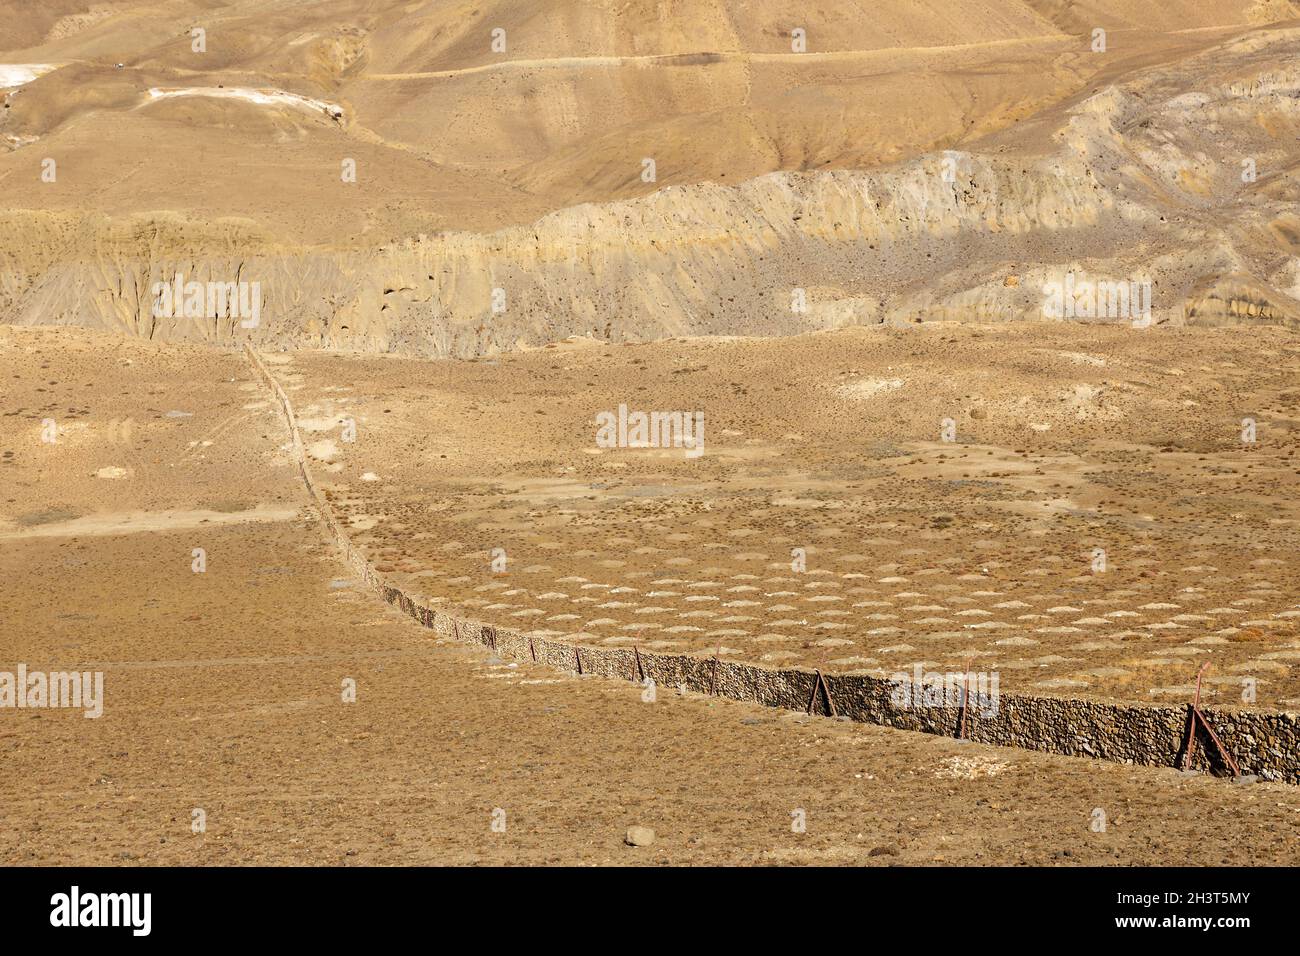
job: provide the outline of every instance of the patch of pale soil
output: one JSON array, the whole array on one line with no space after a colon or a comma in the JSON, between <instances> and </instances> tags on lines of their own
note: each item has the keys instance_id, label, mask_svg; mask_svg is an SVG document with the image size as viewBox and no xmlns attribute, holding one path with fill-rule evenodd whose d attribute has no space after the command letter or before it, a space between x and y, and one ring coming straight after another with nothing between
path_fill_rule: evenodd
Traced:
<instances>
[{"instance_id":1,"label":"patch of pale soil","mask_svg":"<svg viewBox=\"0 0 1300 956\"><path fill-rule=\"evenodd\" d=\"M10 89L20 87L47 73L57 69L57 64L38 63L34 64L0 64L0 89Z\"/></svg>"},{"instance_id":2,"label":"patch of pale soil","mask_svg":"<svg viewBox=\"0 0 1300 956\"><path fill-rule=\"evenodd\" d=\"M843 397L853 399L869 399L883 392L896 390L903 387L906 382L902 379L875 379L869 378L846 382L839 385L836 391Z\"/></svg>"},{"instance_id":3,"label":"patch of pale soil","mask_svg":"<svg viewBox=\"0 0 1300 956\"><path fill-rule=\"evenodd\" d=\"M153 512L137 511L89 515L73 519L42 524L32 527L0 519L0 540L11 540L37 538L123 535L157 531L190 529L203 526L240 524L252 522L287 521L295 517L298 509L294 507L261 505L247 510L230 512L200 509Z\"/></svg>"},{"instance_id":4,"label":"patch of pale soil","mask_svg":"<svg viewBox=\"0 0 1300 956\"><path fill-rule=\"evenodd\" d=\"M332 440L324 439L308 445L306 449L307 453L311 458L324 462L330 462L340 454L337 444Z\"/></svg>"},{"instance_id":5,"label":"patch of pale soil","mask_svg":"<svg viewBox=\"0 0 1300 956\"><path fill-rule=\"evenodd\" d=\"M344 116L343 108L335 104L280 90L236 88L187 87L174 89L151 88L148 92L149 102L185 97L197 96L240 100L261 106L288 106L294 108L323 112L336 119Z\"/></svg>"},{"instance_id":6,"label":"patch of pale soil","mask_svg":"<svg viewBox=\"0 0 1300 956\"><path fill-rule=\"evenodd\" d=\"M972 755L968 757L964 756L955 756L947 758L939 768L935 770L934 777L942 779L963 779L972 780L981 777L997 776L1009 768L1010 764L985 757Z\"/></svg>"}]
</instances>

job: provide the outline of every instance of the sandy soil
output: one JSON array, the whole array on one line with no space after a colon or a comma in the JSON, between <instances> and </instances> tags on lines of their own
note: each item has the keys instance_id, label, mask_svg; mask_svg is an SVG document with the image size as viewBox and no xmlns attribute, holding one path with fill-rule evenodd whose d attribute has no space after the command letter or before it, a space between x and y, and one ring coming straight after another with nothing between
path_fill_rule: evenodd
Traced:
<instances>
[{"instance_id":1,"label":"sandy soil","mask_svg":"<svg viewBox=\"0 0 1300 956\"><path fill-rule=\"evenodd\" d=\"M640 687L496 662L480 650L440 642L341 576L285 452L285 431L240 356L63 331L6 330L0 337L0 376L8 383L2 435L3 515L10 524L69 532L7 539L0 553L5 662L105 672L105 715L94 721L68 710L5 711L0 736L5 765L0 863L318 863L790 863L887 865L933 863L1295 863L1300 800L1286 785L1235 786L1219 780L960 743L659 690L655 703L642 702ZM135 530L86 532L88 518L125 512L158 516ZM35 433L44 415L67 416L66 442L43 447ZM655 828L654 846L634 849L621 841L631 824ZM194 525L194 513L251 514L266 511L260 520ZM132 448L113 441L127 416L137 421ZM89 477L107 464L131 468L130 478ZM191 551L206 549L207 572L191 572ZM356 703L341 700L343 679L356 680ZM195 808L206 812L206 833L190 830ZM806 833L792 832L793 811L806 811ZM1106 833L1089 829L1098 807L1107 815ZM505 810L506 832L491 829L496 809ZM62 479L57 504L48 491L56 475ZM161 515L185 513L178 527Z\"/></svg>"}]
</instances>

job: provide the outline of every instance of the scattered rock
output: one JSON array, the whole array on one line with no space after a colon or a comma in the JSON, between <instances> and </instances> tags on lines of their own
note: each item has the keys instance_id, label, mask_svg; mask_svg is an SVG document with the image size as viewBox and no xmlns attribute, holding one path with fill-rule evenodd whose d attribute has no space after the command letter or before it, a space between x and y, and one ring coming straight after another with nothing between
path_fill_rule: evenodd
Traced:
<instances>
[{"instance_id":1,"label":"scattered rock","mask_svg":"<svg viewBox=\"0 0 1300 956\"><path fill-rule=\"evenodd\" d=\"M643 847L652 845L655 840L655 833L652 829L641 826L632 826L627 829L624 840L627 845L637 847Z\"/></svg>"}]
</instances>

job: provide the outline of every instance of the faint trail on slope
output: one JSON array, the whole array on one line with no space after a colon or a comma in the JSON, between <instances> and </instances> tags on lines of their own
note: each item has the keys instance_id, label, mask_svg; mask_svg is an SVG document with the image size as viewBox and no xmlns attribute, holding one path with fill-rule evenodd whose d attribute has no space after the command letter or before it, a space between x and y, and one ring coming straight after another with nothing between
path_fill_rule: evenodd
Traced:
<instances>
[{"instance_id":1,"label":"faint trail on slope","mask_svg":"<svg viewBox=\"0 0 1300 956\"><path fill-rule=\"evenodd\" d=\"M592 67L647 66L691 66L730 62L752 63L763 62L795 63L800 62L818 63L897 56L901 54L939 54L972 50L1057 44L1078 39L1066 34L1048 35L931 47L896 47L865 50L829 51L798 53L773 53L738 51L665 54L621 55L519 59L439 71L363 74L358 80L396 80L449 78L505 70L554 69Z\"/></svg>"}]
</instances>

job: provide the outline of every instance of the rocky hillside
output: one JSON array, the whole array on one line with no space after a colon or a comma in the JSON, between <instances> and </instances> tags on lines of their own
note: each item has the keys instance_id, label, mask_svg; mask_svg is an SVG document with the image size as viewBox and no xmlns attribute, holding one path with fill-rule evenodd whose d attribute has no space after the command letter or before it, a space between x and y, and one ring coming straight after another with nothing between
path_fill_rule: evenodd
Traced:
<instances>
[{"instance_id":1,"label":"rocky hillside","mask_svg":"<svg viewBox=\"0 0 1300 956\"><path fill-rule=\"evenodd\" d=\"M102 108L62 116L58 96L72 71L94 74L91 64L63 66L8 94L18 113L1 126L17 147L0 161L8 183L35 179L0 210L0 316L13 323L94 325L145 337L228 343L249 335L264 345L469 356L581 336L627 342L680 335L784 334L853 324L1074 319L1158 324L1262 322L1291 325L1300 320L1300 67L1300 26L1241 24L1293 13L1286 5L1247 5L1185 35L1149 33L1155 10L1130 4L1130 19L1095 9L1088 16L1148 24L1110 30L1107 54L1091 54L1075 4L984 4L983 58L1000 29L1019 38L1001 55L1024 66L1025 44L1067 44L1073 52L1041 60L1059 73L1016 103L978 104L978 80L961 88L965 109L895 99L883 140L845 134L862 147L821 163L825 137L752 166L729 162L711 176L707 165L738 142L708 112L673 112L673 130L630 117L638 132L699 154L656 164L670 174L643 183L638 148L618 152L619 182L602 178L616 154L595 149L601 116L574 112L569 147L539 133L530 160L499 154L505 172L493 179L453 151L466 143L447 129L438 144L413 135L397 143L364 98L377 82L416 92L438 72L497 75L440 28L442 59L401 45L394 24L358 27L356 47L338 46L338 75L315 79L280 40L242 53L259 81L276 71L298 70L297 95L340 105L341 113L202 93L136 103L128 75L173 79L181 68L166 49L127 66L100 92ZM248 205L201 202L182 188L184 168L168 165L165 189L139 167L83 182L77 130L109 122L152 123L186 140L201 167L205 150L221 151L215 127L245 138L251 122L285 163L334 162L357 142L422 170L430 216L412 215L410 203L359 191L375 167L358 160L358 183L264 191L254 152L215 180ZM690 44L663 18L659 46L689 73L744 59L788 26L774 13L756 21L735 15L700 41L707 48L743 48L711 64L685 56ZM159 288L181 282L245 283L260 297L256 329L217 308L155 315ZM889 49L879 33L857 38L895 64L883 83L911 82L902 38L949 43L937 19L916 14ZM641 57L651 46L645 35L609 28L583 57ZM827 51L813 72L821 91L849 82L863 66L844 48ZM680 67L617 62L582 66L632 87ZM547 87L557 48L554 31L532 67L506 69L508 86L521 70ZM41 159L54 143L69 144L56 182L39 182ZM514 219L522 207L536 215L496 230L452 226L487 220L486 207ZM913 92L928 96L952 75L921 68ZM1145 300L1151 311L1105 307L1117 287ZM71 34L86 50L114 17ZM804 116L795 100L764 101L775 116ZM961 134L939 128L977 114L982 130ZM1048 301L1063 286L1078 300L1054 313ZM494 133L503 150L520 146L518 127ZM294 235L284 223L298 213L315 225ZM1089 308L1085 291L1098 282L1103 304ZM811 95L791 78L783 97ZM927 151L880 166L884 156L917 150ZM600 200L559 206L576 193ZM348 238L355 216L369 224ZM730 97L710 88L717 109ZM949 60L971 55L950 44Z\"/></svg>"}]
</instances>

